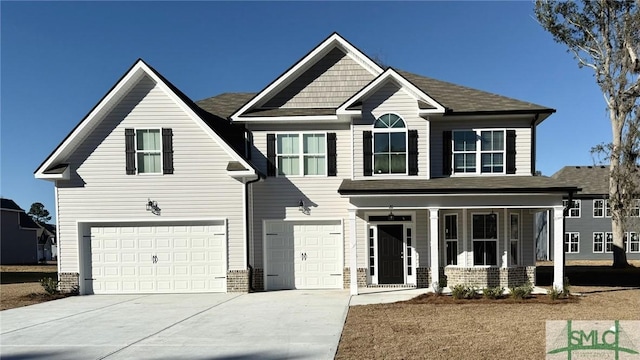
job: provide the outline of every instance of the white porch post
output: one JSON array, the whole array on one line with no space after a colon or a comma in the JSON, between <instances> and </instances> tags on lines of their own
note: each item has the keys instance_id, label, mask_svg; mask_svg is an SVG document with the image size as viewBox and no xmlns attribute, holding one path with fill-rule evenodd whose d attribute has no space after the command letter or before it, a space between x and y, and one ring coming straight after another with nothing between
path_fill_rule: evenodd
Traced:
<instances>
[{"instance_id":1,"label":"white porch post","mask_svg":"<svg viewBox=\"0 0 640 360\"><path fill-rule=\"evenodd\" d=\"M503 214L503 225L504 233L503 246L504 244L503 254L501 258L501 268L507 268L510 263L509 259L510 255L509 236L510 238L509 227L509 221L508 209L504 207Z\"/></svg>"},{"instance_id":2,"label":"white porch post","mask_svg":"<svg viewBox=\"0 0 640 360\"><path fill-rule=\"evenodd\" d=\"M429 223L430 237L430 258L431 282L432 287L435 292L439 286L439 229L438 225L439 215L439 209L435 208L429 208L430 224Z\"/></svg>"},{"instance_id":3,"label":"white porch post","mask_svg":"<svg viewBox=\"0 0 640 360\"><path fill-rule=\"evenodd\" d=\"M554 268L553 287L559 290L563 290L564 280L564 221L563 206L553 206L553 220L554 218L553 241L554 251L553 258Z\"/></svg>"},{"instance_id":4,"label":"white porch post","mask_svg":"<svg viewBox=\"0 0 640 360\"><path fill-rule=\"evenodd\" d=\"M350 244L349 248L350 256L350 295L358 295L357 272L357 242L356 215L357 209L349 209Z\"/></svg>"}]
</instances>

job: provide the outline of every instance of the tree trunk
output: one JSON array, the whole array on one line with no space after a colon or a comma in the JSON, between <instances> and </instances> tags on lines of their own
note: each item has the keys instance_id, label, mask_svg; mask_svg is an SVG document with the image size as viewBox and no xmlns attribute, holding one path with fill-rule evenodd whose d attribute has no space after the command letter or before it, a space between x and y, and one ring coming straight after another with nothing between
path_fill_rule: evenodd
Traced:
<instances>
[{"instance_id":1,"label":"tree trunk","mask_svg":"<svg viewBox=\"0 0 640 360\"><path fill-rule=\"evenodd\" d=\"M610 159L609 199L612 217L611 223L612 227L613 243L613 262L612 266L615 268L621 268L629 266L626 255L624 243L624 222L623 199L622 187L620 185L620 160L622 140L622 133L623 121L616 117L617 113L615 106L611 106L610 114L613 136L613 140ZM611 105L616 104L612 102Z\"/></svg>"}]
</instances>

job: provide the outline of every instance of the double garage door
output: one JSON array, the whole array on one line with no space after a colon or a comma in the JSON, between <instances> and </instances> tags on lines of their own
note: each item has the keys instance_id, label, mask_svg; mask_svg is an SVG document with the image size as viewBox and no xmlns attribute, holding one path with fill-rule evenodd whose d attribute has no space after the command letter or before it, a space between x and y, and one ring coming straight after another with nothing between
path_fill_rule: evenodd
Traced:
<instances>
[{"instance_id":1,"label":"double garage door","mask_svg":"<svg viewBox=\"0 0 640 360\"><path fill-rule=\"evenodd\" d=\"M90 263L85 275L85 282L89 293L102 294L139 293L226 292L226 227L223 221L218 223L196 224L164 224L133 226L124 225L102 226L91 226L90 231Z\"/></svg>"},{"instance_id":2,"label":"double garage door","mask_svg":"<svg viewBox=\"0 0 640 360\"><path fill-rule=\"evenodd\" d=\"M266 221L265 226L265 260L266 290L291 289L326 289L343 287L343 243L342 226L340 222L331 221L298 222L284 221Z\"/></svg>"}]
</instances>

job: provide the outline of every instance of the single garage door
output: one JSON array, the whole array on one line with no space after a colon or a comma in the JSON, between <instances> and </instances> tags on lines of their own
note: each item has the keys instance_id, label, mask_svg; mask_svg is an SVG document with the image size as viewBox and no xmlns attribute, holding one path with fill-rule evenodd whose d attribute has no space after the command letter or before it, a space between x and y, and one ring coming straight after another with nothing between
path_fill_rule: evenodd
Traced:
<instances>
[{"instance_id":1,"label":"single garage door","mask_svg":"<svg viewBox=\"0 0 640 360\"><path fill-rule=\"evenodd\" d=\"M266 290L291 289L326 289L343 287L343 245L342 226L339 221L292 222L287 221L266 221L265 225L266 235L266 267Z\"/></svg>"},{"instance_id":2,"label":"single garage door","mask_svg":"<svg viewBox=\"0 0 640 360\"><path fill-rule=\"evenodd\" d=\"M92 226L90 243L91 263L86 279L89 291L98 294L143 293L226 292L226 235L224 221L217 224L118 226Z\"/></svg>"}]
</instances>

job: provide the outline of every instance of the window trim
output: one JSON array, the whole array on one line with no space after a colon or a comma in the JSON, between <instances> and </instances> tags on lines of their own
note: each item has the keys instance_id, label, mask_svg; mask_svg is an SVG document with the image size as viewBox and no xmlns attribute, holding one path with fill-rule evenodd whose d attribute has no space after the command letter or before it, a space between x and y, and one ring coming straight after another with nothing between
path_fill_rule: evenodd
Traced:
<instances>
[{"instance_id":1,"label":"window trim","mask_svg":"<svg viewBox=\"0 0 640 360\"><path fill-rule=\"evenodd\" d=\"M563 245L567 247L566 248L564 252L567 254L576 254L580 253L580 232L565 232ZM577 240L575 241L577 250L576 251L572 251L571 247L572 243L572 239L573 240L571 235L576 235ZM568 242L566 241L569 240Z\"/></svg>"},{"instance_id":2,"label":"window trim","mask_svg":"<svg viewBox=\"0 0 640 360\"><path fill-rule=\"evenodd\" d=\"M283 131L279 132L273 132L275 139L275 177L293 178L312 177L328 177L328 151L327 147L328 131ZM304 135L324 135L325 146L324 153L325 162L324 167L324 174L318 175L305 175L304 166ZM300 171L297 175L292 174L290 175L280 173L279 161L279 157L284 155L279 153L278 152L278 137L283 135L298 135L299 141L299 153L297 154L299 161L299 167Z\"/></svg>"},{"instance_id":3,"label":"window trim","mask_svg":"<svg viewBox=\"0 0 640 360\"><path fill-rule=\"evenodd\" d=\"M520 241L522 237L522 231L520 219L520 213L509 213L509 235L508 233L509 241L509 258L511 261L511 265L519 266L521 262L521 252ZM512 219L514 216L517 220L517 239L512 238ZM515 241L516 245L516 260L517 261L513 262L513 257L511 253L511 247Z\"/></svg>"},{"instance_id":4,"label":"window trim","mask_svg":"<svg viewBox=\"0 0 640 360\"><path fill-rule=\"evenodd\" d=\"M604 252L607 253L612 253L613 251L613 233L611 232L604 232ZM607 250L607 243L610 243L611 245L611 250ZM610 238L610 242L608 241Z\"/></svg>"},{"instance_id":5,"label":"window trim","mask_svg":"<svg viewBox=\"0 0 640 360\"><path fill-rule=\"evenodd\" d=\"M632 254L636 253L640 253L640 233L638 232L629 232L629 240L627 243L628 249L628 253L632 253ZM634 251L633 252L631 247L632 239L631 234L635 234L635 241L633 241L633 242L638 244L637 248L638 250Z\"/></svg>"},{"instance_id":6,"label":"window trim","mask_svg":"<svg viewBox=\"0 0 640 360\"><path fill-rule=\"evenodd\" d=\"M579 199L573 199L572 201L572 205L577 204L577 207L571 207L567 208L568 205L568 200L563 198L562 203L563 207L568 209L567 213L566 218L581 218L581 200ZM577 213L576 217L572 215L572 210L576 210L577 209Z\"/></svg>"},{"instance_id":7,"label":"window trim","mask_svg":"<svg viewBox=\"0 0 640 360\"><path fill-rule=\"evenodd\" d=\"M154 127L141 127L139 128L134 128L134 149L135 167L136 175L145 176L153 176L164 175L163 170L164 158L163 143L162 128ZM139 152L148 153L156 153L156 151L147 151L137 149L138 131L148 131L150 130L158 130L160 143L160 148L157 152L160 156L160 164L158 172L140 172L140 168L139 164L138 157Z\"/></svg>"},{"instance_id":8,"label":"window trim","mask_svg":"<svg viewBox=\"0 0 640 360\"><path fill-rule=\"evenodd\" d=\"M603 232L593 232L592 237L592 252L595 253L605 253L605 233ZM601 237L600 241L599 242L601 246L602 250L598 251L595 249L596 243L596 235L600 235Z\"/></svg>"},{"instance_id":9,"label":"window trim","mask_svg":"<svg viewBox=\"0 0 640 360\"><path fill-rule=\"evenodd\" d=\"M507 132L510 128L471 128L469 129L457 129L451 130L451 176L475 176L479 175L486 176L492 176L507 175ZM476 164L476 172L456 172L455 165L455 153L472 153L469 151L460 151L456 152L455 147L455 132L475 132L476 136L476 148L475 152ZM481 133L484 131L488 131L492 132L501 131L503 134L503 150L499 151L487 150L483 151L481 147ZM503 172L482 172L482 153L502 153L503 157Z\"/></svg>"},{"instance_id":10,"label":"window trim","mask_svg":"<svg viewBox=\"0 0 640 360\"><path fill-rule=\"evenodd\" d=\"M476 239L474 236L474 224L473 217L476 215L492 215L492 212L472 212L471 215L471 234L472 246L471 250L472 260L472 267L499 267L499 238L500 240L499 234L500 230L499 217L497 213L493 213L496 217L496 239ZM484 264L480 265L476 265L475 262L474 243L477 241L481 241L485 242L488 241L492 241L496 243L496 265L488 265Z\"/></svg>"},{"instance_id":11,"label":"window trim","mask_svg":"<svg viewBox=\"0 0 640 360\"><path fill-rule=\"evenodd\" d=\"M594 199L593 202L593 218L604 218L605 216L605 203L606 199ZM596 207L596 203L598 203L599 202L603 205L600 207ZM597 210L601 211L601 215L596 215L596 210Z\"/></svg>"},{"instance_id":12,"label":"window trim","mask_svg":"<svg viewBox=\"0 0 640 360\"><path fill-rule=\"evenodd\" d=\"M408 175L409 173L409 147L408 130L409 130L407 122L404 118L397 113L393 112L386 112L375 118L373 123L371 125L371 154L372 176L383 177L388 177ZM375 168L375 137L376 133L405 133L405 173L376 173ZM399 128L376 128L375 123L385 115L396 115L403 123L405 127ZM391 154L391 151L387 152Z\"/></svg>"}]
</instances>

